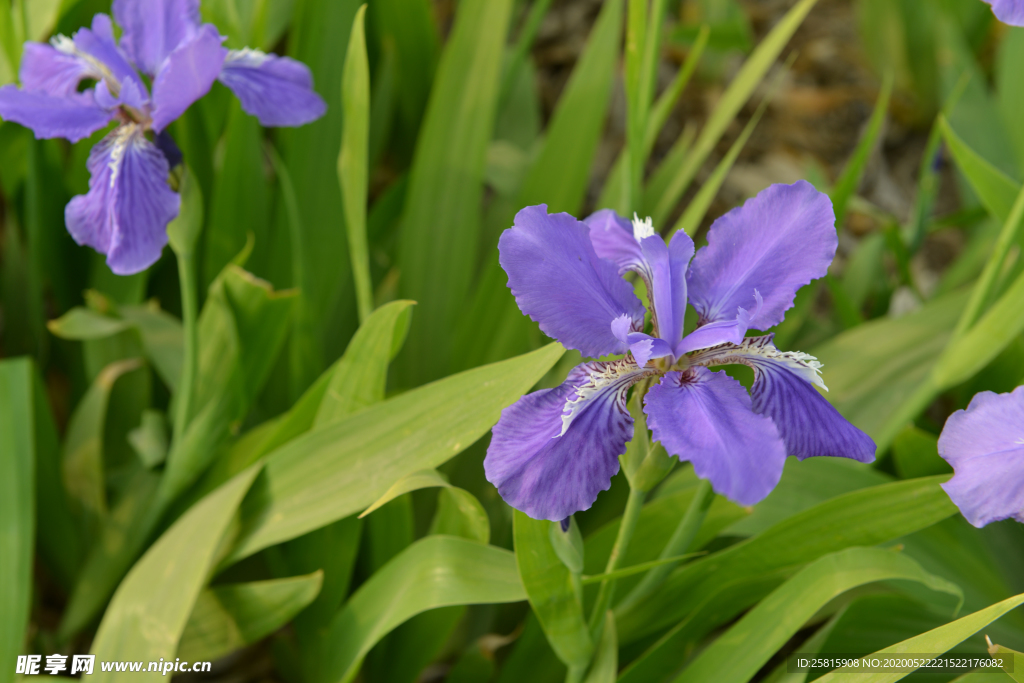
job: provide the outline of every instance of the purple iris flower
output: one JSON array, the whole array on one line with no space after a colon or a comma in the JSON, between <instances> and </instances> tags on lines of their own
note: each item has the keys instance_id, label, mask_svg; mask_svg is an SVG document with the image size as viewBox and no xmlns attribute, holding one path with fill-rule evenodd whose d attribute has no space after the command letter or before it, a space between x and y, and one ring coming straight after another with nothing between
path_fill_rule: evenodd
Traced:
<instances>
[{"instance_id":1,"label":"purple iris flower","mask_svg":"<svg viewBox=\"0 0 1024 683\"><path fill-rule=\"evenodd\" d=\"M745 337L747 329L766 330L780 323L800 287L825 274L838 246L831 200L804 180L791 185L775 185L713 222L706 245L695 256L692 238L678 231L667 245L648 220L628 222L610 210L599 211L582 222L565 213L548 215L545 205L523 208L499 240L500 261L519 307L551 337L589 357L626 354L619 360L585 362L572 370L561 386L528 394L501 413L484 462L486 476L508 504L537 519L560 520L591 506L619 469L618 458L633 435L633 421L625 405L629 388L642 380L651 381L644 408L654 437L672 454L691 462L698 476L710 480L715 491L747 506L762 500L779 482L786 457L837 456L870 462L876 449L871 438L845 420L818 392L820 363L806 353L778 351L771 335ZM645 332L645 309L622 274L635 271L646 285L651 304L651 335ZM755 371L751 394L731 376L708 368L729 364L746 364ZM684 335L684 318L688 297L699 317L696 329Z\"/></svg>"},{"instance_id":2,"label":"purple iris flower","mask_svg":"<svg viewBox=\"0 0 1024 683\"><path fill-rule=\"evenodd\" d=\"M1016 26L1024 26L1024 0L982 0L992 7L992 10L997 19L1006 24Z\"/></svg>"},{"instance_id":3,"label":"purple iris flower","mask_svg":"<svg viewBox=\"0 0 1024 683\"><path fill-rule=\"evenodd\" d=\"M125 276L146 269L158 259L167 240L166 226L179 212L180 197L168 184L170 168L181 161L181 154L165 129L219 80L238 95L243 109L266 126L299 126L321 117L327 106L314 90L310 70L298 61L249 49L229 50L221 45L224 39L213 25L200 23L199 0L113 0L113 16L124 32L119 42L115 40L111 18L103 13L94 16L91 28L81 28L71 39L58 34L49 44L26 42L20 73L22 88L11 85L0 88L0 116L32 129L38 139L63 137L75 143L116 121L119 125L94 147L87 162L91 176L89 193L74 197L65 209L66 226L75 241L105 254L112 272ZM139 73L152 79L151 93ZM96 86L84 89L80 86L92 80Z\"/></svg>"},{"instance_id":4,"label":"purple iris flower","mask_svg":"<svg viewBox=\"0 0 1024 683\"><path fill-rule=\"evenodd\" d=\"M1010 393L1000 394L986 391L975 395L966 410L955 411L948 419L938 440L938 452L954 469L954 477L942 486L969 522L979 528L991 522L1011 518L1024 523L1024 385Z\"/></svg>"}]
</instances>

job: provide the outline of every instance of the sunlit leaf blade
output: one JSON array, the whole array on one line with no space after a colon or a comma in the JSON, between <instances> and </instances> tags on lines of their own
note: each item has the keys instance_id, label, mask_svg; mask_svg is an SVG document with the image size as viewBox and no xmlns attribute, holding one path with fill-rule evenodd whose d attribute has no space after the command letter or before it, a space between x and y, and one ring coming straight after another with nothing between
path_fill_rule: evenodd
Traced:
<instances>
[{"instance_id":1,"label":"sunlit leaf blade","mask_svg":"<svg viewBox=\"0 0 1024 683\"><path fill-rule=\"evenodd\" d=\"M0 526L4 530L0 537L0 571L5 579L0 584L0 658L9 664L0 669L0 681L7 683L15 679L13 663L22 651L32 594L32 574L35 528L35 436L33 432L33 365L29 359L4 360L0 365Z\"/></svg>"},{"instance_id":2,"label":"sunlit leaf blade","mask_svg":"<svg viewBox=\"0 0 1024 683\"><path fill-rule=\"evenodd\" d=\"M156 541L128 574L118 588L102 620L91 648L98 660L144 660L173 659L177 646L195 602L215 563L218 549L239 503L260 470L256 466L240 474L191 508ZM95 671L96 680L116 680L114 673ZM161 674L148 673L146 679L159 680Z\"/></svg>"},{"instance_id":3,"label":"sunlit leaf blade","mask_svg":"<svg viewBox=\"0 0 1024 683\"><path fill-rule=\"evenodd\" d=\"M962 593L958 587L925 571L912 559L891 550L872 548L850 548L820 558L807 566L763 600L725 633L714 641L675 681L730 683L745 683L820 609L831 600L849 590L872 582L896 579L917 581L932 589L952 594L962 599Z\"/></svg>"},{"instance_id":4,"label":"sunlit leaf blade","mask_svg":"<svg viewBox=\"0 0 1024 683\"><path fill-rule=\"evenodd\" d=\"M967 616L869 655L869 657L896 656L909 653L944 653L1008 612L1024 602L1024 594L1005 600ZM905 677L909 672L887 673L829 673L817 680L823 683L892 683Z\"/></svg>"},{"instance_id":5,"label":"sunlit leaf blade","mask_svg":"<svg viewBox=\"0 0 1024 683\"><path fill-rule=\"evenodd\" d=\"M1017 683L1024 681L1024 655L999 644L990 644L988 648L990 656L1000 661L1005 672Z\"/></svg>"},{"instance_id":6,"label":"sunlit leaf blade","mask_svg":"<svg viewBox=\"0 0 1024 683\"><path fill-rule=\"evenodd\" d=\"M282 579L215 586L202 591L196 601L178 645L176 657L189 661L212 661L257 641L282 626L317 597L323 580L323 572L315 572L309 575Z\"/></svg>"},{"instance_id":7,"label":"sunlit leaf blade","mask_svg":"<svg viewBox=\"0 0 1024 683\"><path fill-rule=\"evenodd\" d=\"M410 330L410 342L401 358L402 376L406 384L415 385L443 376L448 367L451 349L451 331L469 291L477 249L487 145L492 131L500 80L500 67L511 9L511 0L471 0L461 3L440 62L413 163L402 225L398 262L401 269L400 290L405 297L419 301L421 306Z\"/></svg>"},{"instance_id":8,"label":"sunlit leaf blade","mask_svg":"<svg viewBox=\"0 0 1024 683\"><path fill-rule=\"evenodd\" d=\"M1020 185L973 150L953 129L945 118L941 114L937 121L942 135L958 167L990 214L1000 223L1004 223L1009 215L1015 199L1020 189Z\"/></svg>"},{"instance_id":9,"label":"sunlit leaf blade","mask_svg":"<svg viewBox=\"0 0 1024 683\"><path fill-rule=\"evenodd\" d=\"M353 22L342 79L341 97L344 119L341 149L338 160L338 173L344 205L350 255L360 321L365 321L373 308L373 291L369 268L369 259L366 236L366 214L370 116L370 80L364 28L366 5L362 5Z\"/></svg>"},{"instance_id":10,"label":"sunlit leaf blade","mask_svg":"<svg viewBox=\"0 0 1024 683\"><path fill-rule=\"evenodd\" d=\"M346 683L354 678L365 655L375 643L401 623L424 611L450 605L504 603L524 600L526 596L516 571L514 556L509 551L450 536L430 536L409 547L386 565L356 591L332 623L328 637L331 647L321 669L312 677L315 682Z\"/></svg>"},{"instance_id":11,"label":"sunlit leaf blade","mask_svg":"<svg viewBox=\"0 0 1024 683\"><path fill-rule=\"evenodd\" d=\"M430 527L430 533L434 534L458 536L485 544L490 542L490 523L487 513L478 499L468 491L457 487L444 487L439 491L437 511Z\"/></svg>"},{"instance_id":12,"label":"sunlit leaf blade","mask_svg":"<svg viewBox=\"0 0 1024 683\"><path fill-rule=\"evenodd\" d=\"M107 337L123 331L129 327L128 323L122 320L103 315L84 307L75 307L59 318L49 321L46 326L54 335L64 339L82 340L87 339L98 339Z\"/></svg>"},{"instance_id":13,"label":"sunlit leaf blade","mask_svg":"<svg viewBox=\"0 0 1024 683\"><path fill-rule=\"evenodd\" d=\"M554 364L564 351L560 345L552 344L529 354L452 376L429 385L402 394L320 430L314 431L284 446L268 458L266 472L243 506L244 532L230 557L237 559L365 509L400 478L415 471L438 466L471 445L497 421L501 410L531 388Z\"/></svg>"},{"instance_id":14,"label":"sunlit leaf blade","mask_svg":"<svg viewBox=\"0 0 1024 683\"><path fill-rule=\"evenodd\" d=\"M531 606L544 631L550 645L561 660L571 669L582 669L590 662L594 648L583 612L581 598L573 584L572 576L555 551L549 538L549 532L552 522L532 519L516 509L513 521L517 567Z\"/></svg>"},{"instance_id":15,"label":"sunlit leaf blade","mask_svg":"<svg viewBox=\"0 0 1024 683\"><path fill-rule=\"evenodd\" d=\"M364 517L399 496L412 491L432 487L446 487L450 486L446 478L434 469L425 469L410 474L398 480L377 500L359 515L360 518Z\"/></svg>"}]
</instances>

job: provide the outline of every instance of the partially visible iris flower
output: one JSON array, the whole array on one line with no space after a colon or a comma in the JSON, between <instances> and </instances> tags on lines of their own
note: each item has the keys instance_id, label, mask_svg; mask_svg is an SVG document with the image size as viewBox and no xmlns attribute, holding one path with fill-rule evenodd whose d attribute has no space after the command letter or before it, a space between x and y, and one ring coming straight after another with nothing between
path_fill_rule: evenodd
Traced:
<instances>
[{"instance_id":1,"label":"partially visible iris flower","mask_svg":"<svg viewBox=\"0 0 1024 683\"><path fill-rule=\"evenodd\" d=\"M1006 24L1014 26L1024 26L1024 0L982 0L992 7L992 10L997 19Z\"/></svg>"},{"instance_id":2,"label":"partially visible iris flower","mask_svg":"<svg viewBox=\"0 0 1024 683\"><path fill-rule=\"evenodd\" d=\"M1024 385L1007 394L998 394L987 391L975 395L966 410L955 411L948 419L938 440L938 452L954 469L955 475L942 486L967 520L976 527L982 527L992 522L1010 518L1024 523Z\"/></svg>"},{"instance_id":3,"label":"partially visible iris flower","mask_svg":"<svg viewBox=\"0 0 1024 683\"><path fill-rule=\"evenodd\" d=\"M522 312L538 323L544 333L587 357L626 354L621 360L585 362L572 370L561 386L528 394L501 413L484 462L486 476L507 503L534 518L560 521L591 506L619 469L618 458L633 435L633 421L625 405L632 385L646 380L645 412L654 437L673 455L692 463L697 475L710 481L715 491L747 506L762 500L779 482L786 457L835 456L870 462L876 447L869 437L844 419L819 393L821 364L805 353L779 351L772 342L773 334L746 338L747 329L767 330L780 323L800 287L825 274L838 246L831 200L803 180L792 185L775 185L713 222L706 245L694 257L694 244L688 235L678 231L667 245L648 220L628 222L610 210L599 211L582 222L565 213L548 215L545 205L523 208L499 240L500 263L509 277L508 284ZM651 334L645 332L645 309L623 276L628 270L637 273L646 285L651 303ZM710 367L741 363L753 368L755 378L750 395L734 378ZM688 297L699 317L696 329L684 335L684 318Z\"/></svg>"},{"instance_id":4,"label":"partially visible iris flower","mask_svg":"<svg viewBox=\"0 0 1024 683\"><path fill-rule=\"evenodd\" d=\"M227 50L215 26L200 22L199 0L113 0L113 16L124 32L119 42L115 39L111 18L97 13L90 28L79 29L71 39L58 34L49 44L26 42L20 71L21 89L11 84L0 89L0 116L30 128L38 138L64 138L76 143L115 121L119 125L94 147L87 162L91 176L89 193L72 198L65 211L66 226L75 241L105 254L112 272L123 275L143 271L158 259L167 240L166 225L178 214L180 199L168 184L170 169L181 162L181 153L165 129L219 80L240 98L243 109L267 126L299 126L321 117L327 106L313 90L311 71L298 61L249 49ZM151 94L139 72L152 80ZM82 89L92 80L96 85Z\"/></svg>"}]
</instances>

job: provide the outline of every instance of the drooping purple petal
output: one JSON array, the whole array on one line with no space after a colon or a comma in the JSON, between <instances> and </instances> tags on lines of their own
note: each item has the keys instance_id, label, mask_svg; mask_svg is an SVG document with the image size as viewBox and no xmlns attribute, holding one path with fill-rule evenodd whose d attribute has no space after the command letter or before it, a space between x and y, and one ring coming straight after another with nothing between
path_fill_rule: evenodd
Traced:
<instances>
[{"instance_id":1,"label":"drooping purple petal","mask_svg":"<svg viewBox=\"0 0 1024 683\"><path fill-rule=\"evenodd\" d=\"M938 440L938 452L954 469L955 475L942 486L967 520L978 528L995 521L1012 518L1024 524L1024 385L1007 394L997 394L987 391L976 394L967 409L954 412L948 419Z\"/></svg>"},{"instance_id":2,"label":"drooping purple petal","mask_svg":"<svg viewBox=\"0 0 1024 683\"><path fill-rule=\"evenodd\" d=\"M1024 0L982 0L992 7L992 11L1001 22L1014 26L1024 26Z\"/></svg>"},{"instance_id":3,"label":"drooping purple petal","mask_svg":"<svg viewBox=\"0 0 1024 683\"><path fill-rule=\"evenodd\" d=\"M545 334L556 339L568 348L579 350L583 355L592 357L625 352L628 346L617 338L611 328L612 322L624 314L633 322L632 330L642 329L644 309L627 282L619 277L614 264L597 256L591 243L587 226L565 213L547 214L546 205L526 207L517 213L512 228L505 230L499 240L499 262L509 277L508 284L521 310L538 324Z\"/></svg>"},{"instance_id":4,"label":"drooping purple petal","mask_svg":"<svg viewBox=\"0 0 1024 683\"><path fill-rule=\"evenodd\" d=\"M229 52L219 77L220 81L234 92L241 102L243 110L257 117L262 126L273 127L301 126L320 118L326 112L326 105L320 95L314 91L312 74L306 65L293 59L265 53L257 50L247 49Z\"/></svg>"},{"instance_id":5,"label":"drooping purple petal","mask_svg":"<svg viewBox=\"0 0 1024 683\"><path fill-rule=\"evenodd\" d=\"M193 38L200 26L199 0L114 0L113 5L114 18L124 31L121 46L139 70L150 76L156 76L163 62L180 44Z\"/></svg>"},{"instance_id":6,"label":"drooping purple petal","mask_svg":"<svg viewBox=\"0 0 1024 683\"><path fill-rule=\"evenodd\" d=\"M583 221L589 228L589 235L597 255L601 258L609 260L616 264L621 275L628 271L641 272L646 270L646 264L639 241L635 238L632 225L629 221L610 209L602 209L590 215Z\"/></svg>"},{"instance_id":7,"label":"drooping purple petal","mask_svg":"<svg viewBox=\"0 0 1024 683\"><path fill-rule=\"evenodd\" d=\"M124 53L118 46L114 35L112 23L110 17L105 14L95 14L90 28L83 28L78 30L73 37L74 46L78 52L93 59L107 71L115 83L120 83L127 79L131 79L139 90L145 92L145 87Z\"/></svg>"},{"instance_id":8,"label":"drooping purple petal","mask_svg":"<svg viewBox=\"0 0 1024 683\"><path fill-rule=\"evenodd\" d=\"M700 366L692 367L684 373L670 372L646 394L645 411L654 439L661 442L668 452L693 463L695 474L710 481L715 491L742 505L753 505L768 495L780 479L787 453L775 424L767 417L753 412L750 397L741 384L723 372L713 372Z\"/></svg>"},{"instance_id":9,"label":"drooping purple petal","mask_svg":"<svg viewBox=\"0 0 1024 683\"><path fill-rule=\"evenodd\" d=\"M87 78L98 79L103 76L97 66L78 56L61 51L50 45L36 42L26 42L19 73L19 77L24 89L30 92L40 92L56 97L74 96L81 81Z\"/></svg>"},{"instance_id":10,"label":"drooping purple petal","mask_svg":"<svg viewBox=\"0 0 1024 683\"><path fill-rule=\"evenodd\" d=\"M208 92L220 71L228 52L222 45L222 38L214 26L208 24L202 26L193 38L183 43L170 53L162 65L153 83L153 129L160 132L185 112L190 105Z\"/></svg>"},{"instance_id":11,"label":"drooping purple petal","mask_svg":"<svg viewBox=\"0 0 1024 683\"><path fill-rule=\"evenodd\" d=\"M145 138L143 129L134 123L116 129L93 148L88 163L91 175L89 193L72 198L66 208L65 217L68 230L77 243L89 246L106 255L108 265L115 274L124 275L136 273L152 265L160 256L163 247L167 242L166 225L178 214L180 197L167 186L169 167L164 155Z\"/></svg>"},{"instance_id":12,"label":"drooping purple petal","mask_svg":"<svg viewBox=\"0 0 1024 683\"><path fill-rule=\"evenodd\" d=\"M781 322L785 311L792 306L796 290L826 273L837 248L834 213L829 198L804 180L790 185L774 184L745 203L717 219L711 226L708 236L709 243L696 254L689 271L690 299L703 323L733 319L738 308L754 310L756 289L764 299L762 310L749 321L752 328L766 330Z\"/></svg>"},{"instance_id":13,"label":"drooping purple petal","mask_svg":"<svg viewBox=\"0 0 1024 683\"><path fill-rule=\"evenodd\" d=\"M7 85L0 88L0 118L18 123L32 130L37 139L64 138L76 142L105 127L112 119L112 113L105 110L96 103L91 93L75 93L62 98L41 92L31 92L20 90L15 85Z\"/></svg>"},{"instance_id":14,"label":"drooping purple petal","mask_svg":"<svg viewBox=\"0 0 1024 683\"><path fill-rule=\"evenodd\" d=\"M691 361L708 365L738 363L750 366L756 374L751 393L754 412L772 417L785 443L787 453L802 459L818 456L844 457L864 462L874 461L876 446L871 438L844 418L814 387L826 388L819 374L821 364L814 358L804 353L779 351L772 342L773 334L748 338L739 346L729 345L693 356Z\"/></svg>"},{"instance_id":15,"label":"drooping purple petal","mask_svg":"<svg viewBox=\"0 0 1024 683\"><path fill-rule=\"evenodd\" d=\"M656 234L641 240L641 247L645 259L650 266L652 279L649 285L649 293L659 338L664 340L674 349L683 337L683 326L687 301L687 284L686 275L687 267L694 254L694 245L692 239L684 232L678 231L673 237L670 244L666 246L661 236Z\"/></svg>"},{"instance_id":16,"label":"drooping purple petal","mask_svg":"<svg viewBox=\"0 0 1024 683\"><path fill-rule=\"evenodd\" d=\"M576 367L561 386L528 394L505 410L492 432L492 437L484 463L485 475L508 504L534 518L559 521L591 506L600 492L609 488L611 479L619 469L618 458L633 435L633 421L626 407L626 397L629 387L648 373L625 361L586 363Z\"/></svg>"}]
</instances>

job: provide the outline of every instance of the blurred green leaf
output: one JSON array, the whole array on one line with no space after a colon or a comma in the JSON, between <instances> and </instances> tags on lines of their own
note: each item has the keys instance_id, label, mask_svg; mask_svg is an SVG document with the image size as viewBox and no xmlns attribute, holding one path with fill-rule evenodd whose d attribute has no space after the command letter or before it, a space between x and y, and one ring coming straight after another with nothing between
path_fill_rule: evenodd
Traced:
<instances>
[{"instance_id":1,"label":"blurred green leaf","mask_svg":"<svg viewBox=\"0 0 1024 683\"><path fill-rule=\"evenodd\" d=\"M266 474L243 507L244 532L231 556L234 560L364 509L401 477L421 469L438 466L471 445L497 421L500 411L527 391L543 376L564 352L560 345L552 344L524 356L452 376L429 385L402 394L320 430L314 431L285 445L268 458Z\"/></svg>"},{"instance_id":2,"label":"blurred green leaf","mask_svg":"<svg viewBox=\"0 0 1024 683\"><path fill-rule=\"evenodd\" d=\"M410 474L399 479L379 498L363 511L359 516L361 518L365 517L371 513L397 497L415 490L432 487L449 487L450 485L446 478L435 469L424 469Z\"/></svg>"},{"instance_id":3,"label":"blurred green leaf","mask_svg":"<svg viewBox=\"0 0 1024 683\"><path fill-rule=\"evenodd\" d=\"M515 509L513 520L516 562L521 580L534 613L537 617L551 646L560 659L572 670L582 670L589 664L595 648L583 613L583 606L571 573L558 557L549 537L550 521L532 519Z\"/></svg>"},{"instance_id":4,"label":"blurred green leaf","mask_svg":"<svg viewBox=\"0 0 1024 683\"><path fill-rule=\"evenodd\" d=\"M153 304L143 306L124 306L119 311L122 318L137 329L146 358L171 392L176 392L181 376L181 369L183 362L183 345L184 335L181 322L176 318L162 311Z\"/></svg>"},{"instance_id":5,"label":"blurred green leaf","mask_svg":"<svg viewBox=\"0 0 1024 683\"><path fill-rule=\"evenodd\" d=\"M744 577L767 576L780 570L795 571L798 566L828 553L858 545L873 545L894 539L931 525L955 513L956 509L939 486L946 477L932 477L880 485L838 496L782 521L759 535L714 554L694 561L675 571L661 589L624 614L617 614L620 639L627 643L674 624L696 607L702 598L712 594L719 588ZM745 605L741 601L733 608L742 609Z\"/></svg>"},{"instance_id":6,"label":"blurred green leaf","mask_svg":"<svg viewBox=\"0 0 1024 683\"><path fill-rule=\"evenodd\" d=\"M313 681L338 681L346 683L354 678L365 655L375 643L397 626L416 614L447 605L486 604L523 601L526 596L516 572L514 556L509 551L463 539L445 536L429 536L409 547L374 575L357 590L331 624L329 639L331 647L321 670L313 676Z\"/></svg>"},{"instance_id":7,"label":"blurred green leaf","mask_svg":"<svg viewBox=\"0 0 1024 683\"><path fill-rule=\"evenodd\" d=\"M511 10L512 0L467 0L461 4L442 56L411 169L397 262L401 270L400 291L404 297L420 301L420 308L410 330L410 343L400 357L403 382L413 386L443 376L451 363L452 329L470 291L479 236L480 212L487 147L492 133L500 81L500 68Z\"/></svg>"},{"instance_id":8,"label":"blurred green leaf","mask_svg":"<svg viewBox=\"0 0 1024 683\"><path fill-rule=\"evenodd\" d=\"M182 179L181 194L181 209L179 213L167 226L168 241L172 248L178 255L189 254L193 252L203 227L203 198L198 180L191 170L186 166ZM223 227L218 224L218 231Z\"/></svg>"},{"instance_id":9,"label":"blurred green leaf","mask_svg":"<svg viewBox=\"0 0 1024 683\"><path fill-rule=\"evenodd\" d=\"M90 650L100 660L142 660L173 659L190 613L217 559L217 555L238 505L260 470L258 465L240 474L205 498L182 516L156 541L122 581L103 617ZM96 671L97 680L115 680L116 674ZM156 680L160 676L150 673L146 678Z\"/></svg>"},{"instance_id":10,"label":"blurred green leaf","mask_svg":"<svg viewBox=\"0 0 1024 683\"><path fill-rule=\"evenodd\" d=\"M595 657L584 683L614 683L617 677L618 665L618 646L615 627L615 619L612 612L608 611L605 615L604 623L596 650Z\"/></svg>"},{"instance_id":11,"label":"blurred green leaf","mask_svg":"<svg viewBox=\"0 0 1024 683\"><path fill-rule=\"evenodd\" d=\"M1018 595L962 618L867 656L878 657L924 652L939 654L947 651L1024 602L1024 595ZM823 683L832 683L839 681L846 683L892 683L906 677L906 673L859 673L829 673L817 680Z\"/></svg>"},{"instance_id":12,"label":"blurred green leaf","mask_svg":"<svg viewBox=\"0 0 1024 683\"><path fill-rule=\"evenodd\" d=\"M996 85L995 92L997 103L1004 127L1012 142L1018 163L1018 168L1024 171L1024 127L1020 126L1017 113L1024 110L1024 85L1018 75L1019 64L1024 63L1024 30L1018 27L1007 27L997 48L995 68Z\"/></svg>"},{"instance_id":13,"label":"blurred green leaf","mask_svg":"<svg viewBox=\"0 0 1024 683\"><path fill-rule=\"evenodd\" d=\"M945 118L941 114L938 123L944 139L958 167L991 215L1001 224L1006 221L1011 211L1014 201L1020 190L1021 185L994 166L970 147L953 129Z\"/></svg>"},{"instance_id":14,"label":"blurred green leaf","mask_svg":"<svg viewBox=\"0 0 1024 683\"><path fill-rule=\"evenodd\" d=\"M150 469L162 464L166 457L168 445L167 424L162 412L151 410L145 410L142 415L142 423L128 434L128 439L143 465Z\"/></svg>"},{"instance_id":15,"label":"blurred green leaf","mask_svg":"<svg viewBox=\"0 0 1024 683\"><path fill-rule=\"evenodd\" d=\"M0 572L4 577L0 592L0 657L9 664L0 671L0 681L7 683L15 680L14 669L10 665L22 651L28 622L32 591L32 574L36 520L35 516L36 438L33 427L33 364L28 358L0 361L0 525L4 530L0 537Z\"/></svg>"},{"instance_id":16,"label":"blurred green leaf","mask_svg":"<svg viewBox=\"0 0 1024 683\"><path fill-rule=\"evenodd\" d=\"M923 570L915 561L894 551L875 548L850 548L821 557L807 566L762 601L697 657L675 681L745 682L751 679L758 671L814 614L831 600L852 589L872 582L899 579L921 582L933 590L945 592L962 598L962 593L958 587Z\"/></svg>"},{"instance_id":17,"label":"blurred green leaf","mask_svg":"<svg viewBox=\"0 0 1024 683\"><path fill-rule=\"evenodd\" d=\"M305 576L237 584L221 585L203 590L197 598L178 645L176 656L187 661L210 661L218 659L260 639L281 627L316 598L321 588L323 573L318 571Z\"/></svg>"},{"instance_id":18,"label":"blurred green leaf","mask_svg":"<svg viewBox=\"0 0 1024 683\"><path fill-rule=\"evenodd\" d=\"M457 536L487 544L490 539L490 523L486 512L477 498L467 491L456 487L443 487L439 492L437 511L431 524L430 533L436 534Z\"/></svg>"},{"instance_id":19,"label":"blurred green leaf","mask_svg":"<svg viewBox=\"0 0 1024 683\"><path fill-rule=\"evenodd\" d=\"M998 658L1005 662L1002 666L1004 670L1012 679L1018 683L1024 682L1024 655L1001 645L995 644L991 644L988 649L990 655L994 658Z\"/></svg>"},{"instance_id":20,"label":"blurred green leaf","mask_svg":"<svg viewBox=\"0 0 1024 683\"><path fill-rule=\"evenodd\" d=\"M108 337L128 329L130 325L126 321L100 314L90 309L83 307L75 307L59 318L51 320L47 323L47 327L54 335L64 339L80 340L89 339L99 339Z\"/></svg>"},{"instance_id":21,"label":"blurred green leaf","mask_svg":"<svg viewBox=\"0 0 1024 683\"><path fill-rule=\"evenodd\" d=\"M952 474L952 468L938 455L937 448L938 437L915 426L909 425L893 439L892 449L894 462L897 471L902 478L907 479L944 474Z\"/></svg>"},{"instance_id":22,"label":"blurred green leaf","mask_svg":"<svg viewBox=\"0 0 1024 683\"><path fill-rule=\"evenodd\" d=\"M568 528L563 531L560 522L549 524L549 538L553 548L558 557L571 573L579 575L583 572L584 564L584 548L583 539L574 517L570 517Z\"/></svg>"},{"instance_id":23,"label":"blurred green leaf","mask_svg":"<svg viewBox=\"0 0 1024 683\"><path fill-rule=\"evenodd\" d=\"M861 138L830 193L836 218L837 229L841 229L845 224L846 211L849 200L856 192L859 187L870 156L874 152L886 118L894 81L894 77L891 71L887 70L874 109Z\"/></svg>"},{"instance_id":24,"label":"blurred green leaf","mask_svg":"<svg viewBox=\"0 0 1024 683\"><path fill-rule=\"evenodd\" d=\"M20 60L19 48L21 44L15 37L16 31L12 14L12 3L0 3L0 85L11 83L17 79L17 67Z\"/></svg>"}]
</instances>

